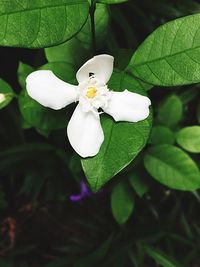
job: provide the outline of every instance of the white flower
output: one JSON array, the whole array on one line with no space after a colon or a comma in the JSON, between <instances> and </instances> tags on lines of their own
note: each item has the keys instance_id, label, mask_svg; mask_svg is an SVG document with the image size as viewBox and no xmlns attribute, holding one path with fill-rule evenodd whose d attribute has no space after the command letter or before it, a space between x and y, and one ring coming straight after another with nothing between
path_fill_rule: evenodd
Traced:
<instances>
[{"instance_id":1,"label":"white flower","mask_svg":"<svg viewBox=\"0 0 200 267\"><path fill-rule=\"evenodd\" d=\"M120 92L109 91L109 90L106 84L110 78L113 71L113 64L114 58L109 55L98 55L86 62L78 71L76 75L79 84L77 86L66 83L55 76L52 71L44 70L35 71L28 76L26 80L28 93L31 97L42 105L56 110L61 109L73 102L79 101L79 102L69 122L67 129L68 138L73 148L80 156L85 157L94 156L98 153L104 138L103 130L100 123L99 108L113 117L115 121L137 122L146 119L149 114L149 107L151 103L148 97L143 96L136 93L132 93L127 90Z\"/></svg>"}]
</instances>

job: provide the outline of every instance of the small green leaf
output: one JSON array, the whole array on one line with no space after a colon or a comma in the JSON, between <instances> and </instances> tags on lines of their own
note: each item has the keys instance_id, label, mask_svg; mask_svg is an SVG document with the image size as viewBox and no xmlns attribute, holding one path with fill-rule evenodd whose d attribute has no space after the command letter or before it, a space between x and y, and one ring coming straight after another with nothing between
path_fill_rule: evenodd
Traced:
<instances>
[{"instance_id":1,"label":"small green leaf","mask_svg":"<svg viewBox=\"0 0 200 267\"><path fill-rule=\"evenodd\" d=\"M90 185L92 190L95 191L99 190L103 185L124 168L135 158L145 145L149 136L150 131L151 127L151 115L145 120L136 123L120 122L116 122L110 117L106 115L101 115L101 121L105 137L105 139L98 154L94 157L81 160L84 172ZM124 73L114 72L111 79L109 83L109 88L113 90L123 91L125 89L141 94L146 94L140 83L132 77Z\"/></svg>"},{"instance_id":2,"label":"small green leaf","mask_svg":"<svg viewBox=\"0 0 200 267\"><path fill-rule=\"evenodd\" d=\"M172 95L168 97L160 107L158 111L158 119L162 124L172 128L177 125L180 120L182 119L183 107L182 103L179 97L175 95Z\"/></svg>"},{"instance_id":3,"label":"small green leaf","mask_svg":"<svg viewBox=\"0 0 200 267\"><path fill-rule=\"evenodd\" d=\"M151 137L150 135L149 143L154 145L165 144L173 144L175 140L175 137L173 132L168 128L164 126L156 126L152 128Z\"/></svg>"},{"instance_id":4,"label":"small green leaf","mask_svg":"<svg viewBox=\"0 0 200 267\"><path fill-rule=\"evenodd\" d=\"M34 68L33 67L26 64L22 62L19 62L18 70L17 71L18 77L18 81L22 89L25 89L26 87L26 81L25 83L26 78L30 73L34 71Z\"/></svg>"},{"instance_id":5,"label":"small green leaf","mask_svg":"<svg viewBox=\"0 0 200 267\"><path fill-rule=\"evenodd\" d=\"M174 146L165 144L167 145L161 145L150 148L146 153L144 157L144 164L146 169L150 174L154 178L161 183L171 188L180 190L184 190L193 191L200 188L200 173L198 168L195 162L184 152L180 149Z\"/></svg>"},{"instance_id":6,"label":"small green leaf","mask_svg":"<svg viewBox=\"0 0 200 267\"><path fill-rule=\"evenodd\" d=\"M0 45L5 46L12 46L32 48L38 48L55 45L63 42L69 39L79 31L87 20L89 11L89 4L87 0L61 0L53 1L49 0L43 1L37 1L23 0L22 4L21 1L10 0L1 2L0 9L0 22L1 26L0 41Z\"/></svg>"},{"instance_id":7,"label":"small green leaf","mask_svg":"<svg viewBox=\"0 0 200 267\"><path fill-rule=\"evenodd\" d=\"M176 138L177 143L183 148L188 151L194 153L200 153L200 126L189 126L191 127L187 127L183 128L177 133Z\"/></svg>"},{"instance_id":8,"label":"small green leaf","mask_svg":"<svg viewBox=\"0 0 200 267\"><path fill-rule=\"evenodd\" d=\"M113 189L112 191L111 198L111 205L112 213L116 221L120 224L124 224L128 220L132 213L134 208L134 199L132 195L130 193L129 189L126 184L122 183L118 183Z\"/></svg>"},{"instance_id":9,"label":"small green leaf","mask_svg":"<svg viewBox=\"0 0 200 267\"><path fill-rule=\"evenodd\" d=\"M4 81L1 78L0 80L0 109L1 109L8 105L11 101L15 95L12 89L9 84Z\"/></svg>"},{"instance_id":10,"label":"small green leaf","mask_svg":"<svg viewBox=\"0 0 200 267\"><path fill-rule=\"evenodd\" d=\"M148 255L155 260L156 263L160 265L158 266L169 267L178 267L179 265L172 259L164 253L161 251L149 246L145 246L145 250Z\"/></svg>"},{"instance_id":11,"label":"small green leaf","mask_svg":"<svg viewBox=\"0 0 200 267\"><path fill-rule=\"evenodd\" d=\"M133 174L129 176L129 181L135 191L139 197L143 197L143 195L149 191L149 186L142 176L141 174Z\"/></svg>"},{"instance_id":12,"label":"small green leaf","mask_svg":"<svg viewBox=\"0 0 200 267\"><path fill-rule=\"evenodd\" d=\"M130 72L147 83L164 86L172 86L196 83L200 82L200 14L196 14L194 15L188 16L174 20L161 26L152 33L138 48L132 58L128 68Z\"/></svg>"}]
</instances>

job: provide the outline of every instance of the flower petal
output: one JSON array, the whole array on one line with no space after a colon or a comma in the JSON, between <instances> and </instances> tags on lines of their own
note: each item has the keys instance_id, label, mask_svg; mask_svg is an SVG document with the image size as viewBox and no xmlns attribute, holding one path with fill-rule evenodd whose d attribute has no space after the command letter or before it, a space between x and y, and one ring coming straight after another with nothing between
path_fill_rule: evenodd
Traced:
<instances>
[{"instance_id":1,"label":"flower petal","mask_svg":"<svg viewBox=\"0 0 200 267\"><path fill-rule=\"evenodd\" d=\"M48 107L57 110L63 108L69 104L76 101L77 97L77 86L72 85L65 82L56 77L52 71L46 70L39 70L34 72L29 75L28 76L26 80L26 86L28 94L35 100L45 107Z\"/></svg>"},{"instance_id":2,"label":"flower petal","mask_svg":"<svg viewBox=\"0 0 200 267\"><path fill-rule=\"evenodd\" d=\"M103 110L107 113L113 117L115 121L120 121L137 122L146 119L149 115L149 107L151 104L151 102L149 98L136 93L128 92L130 91L126 90L122 92L111 92L111 98L108 103L108 106Z\"/></svg>"},{"instance_id":3,"label":"flower petal","mask_svg":"<svg viewBox=\"0 0 200 267\"><path fill-rule=\"evenodd\" d=\"M70 120L67 128L67 132L70 143L76 152L82 157L86 157L95 156L99 151L101 145L104 139L104 136L100 121L99 115L91 112L84 112L80 104L78 104Z\"/></svg>"},{"instance_id":4,"label":"flower petal","mask_svg":"<svg viewBox=\"0 0 200 267\"><path fill-rule=\"evenodd\" d=\"M86 81L91 76L89 75L94 74L97 79L104 84L106 84L110 78L112 74L113 70L113 65L114 59L112 56L104 54L102 54L94 57L86 62L78 71L76 75L76 77L79 83Z\"/></svg>"}]
</instances>

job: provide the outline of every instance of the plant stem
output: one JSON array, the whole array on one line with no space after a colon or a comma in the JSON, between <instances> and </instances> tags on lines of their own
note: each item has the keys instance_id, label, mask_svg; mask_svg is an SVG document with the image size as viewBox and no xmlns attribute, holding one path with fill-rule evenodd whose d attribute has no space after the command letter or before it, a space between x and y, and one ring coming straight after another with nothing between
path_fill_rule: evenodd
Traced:
<instances>
[{"instance_id":1,"label":"plant stem","mask_svg":"<svg viewBox=\"0 0 200 267\"><path fill-rule=\"evenodd\" d=\"M96 55L96 42L95 27L95 14L96 4L96 0L92 0L94 1L91 1L90 12L91 28L92 39L92 43L93 55Z\"/></svg>"}]
</instances>

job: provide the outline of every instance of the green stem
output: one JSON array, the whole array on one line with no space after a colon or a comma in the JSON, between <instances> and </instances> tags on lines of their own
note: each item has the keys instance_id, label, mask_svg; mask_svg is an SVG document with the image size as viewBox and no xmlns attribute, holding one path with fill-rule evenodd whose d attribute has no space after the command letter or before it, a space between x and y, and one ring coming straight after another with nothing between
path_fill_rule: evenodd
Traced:
<instances>
[{"instance_id":1,"label":"green stem","mask_svg":"<svg viewBox=\"0 0 200 267\"><path fill-rule=\"evenodd\" d=\"M95 26L95 14L96 4L96 0L93 0L92 2L91 0L90 13L91 27L92 41L93 54L96 55L96 41Z\"/></svg>"}]
</instances>

